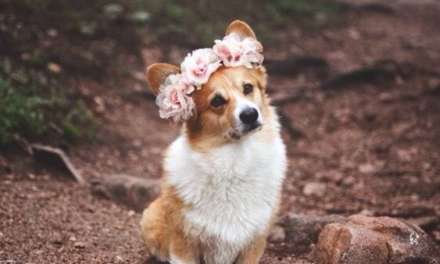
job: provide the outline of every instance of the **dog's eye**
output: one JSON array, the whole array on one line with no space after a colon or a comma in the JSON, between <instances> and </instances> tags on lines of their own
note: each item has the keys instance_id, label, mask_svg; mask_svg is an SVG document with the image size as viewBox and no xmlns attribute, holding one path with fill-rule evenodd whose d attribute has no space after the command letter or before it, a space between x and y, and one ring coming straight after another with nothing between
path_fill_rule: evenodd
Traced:
<instances>
[{"instance_id":1,"label":"dog's eye","mask_svg":"<svg viewBox=\"0 0 440 264\"><path fill-rule=\"evenodd\" d=\"M210 105L216 108L221 106L225 104L226 102L226 101L222 96L218 95L217 95L211 100L210 104L212 104Z\"/></svg>"},{"instance_id":2,"label":"dog's eye","mask_svg":"<svg viewBox=\"0 0 440 264\"><path fill-rule=\"evenodd\" d=\"M252 84L248 83L244 83L246 84L243 84L243 92L246 96L247 95L253 92L253 88L254 88Z\"/></svg>"}]
</instances>

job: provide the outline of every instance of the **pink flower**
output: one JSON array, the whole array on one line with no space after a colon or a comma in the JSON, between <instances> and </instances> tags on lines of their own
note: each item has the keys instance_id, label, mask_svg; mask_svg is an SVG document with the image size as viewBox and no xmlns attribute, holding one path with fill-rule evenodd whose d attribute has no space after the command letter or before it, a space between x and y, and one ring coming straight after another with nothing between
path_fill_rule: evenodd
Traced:
<instances>
[{"instance_id":1,"label":"pink flower","mask_svg":"<svg viewBox=\"0 0 440 264\"><path fill-rule=\"evenodd\" d=\"M199 86L206 83L212 73L218 69L221 65L219 59L212 49L207 48L203 49L198 49L187 55L181 65L182 74L187 81L194 85Z\"/></svg>"},{"instance_id":2,"label":"pink flower","mask_svg":"<svg viewBox=\"0 0 440 264\"><path fill-rule=\"evenodd\" d=\"M159 93L156 99L156 103L159 108L159 114L161 118L168 119L172 119L176 122L189 120L188 119L192 116L195 106L193 99L190 95L195 90L194 86L186 84L181 74L177 74L175 75L171 75L167 77L164 83L160 88Z\"/></svg>"},{"instance_id":3,"label":"pink flower","mask_svg":"<svg viewBox=\"0 0 440 264\"><path fill-rule=\"evenodd\" d=\"M225 66L231 67L240 66L242 63L242 53L241 40L239 35L235 33L231 33L223 38L223 40L215 40L215 44L213 48L214 51L221 60Z\"/></svg>"},{"instance_id":4,"label":"pink flower","mask_svg":"<svg viewBox=\"0 0 440 264\"><path fill-rule=\"evenodd\" d=\"M223 38L223 40L216 40L213 49L224 65L228 67L245 66L249 68L262 64L263 60L262 49L263 51L262 45L258 41L253 38L248 37L243 39L239 35L235 33L231 33Z\"/></svg>"}]
</instances>

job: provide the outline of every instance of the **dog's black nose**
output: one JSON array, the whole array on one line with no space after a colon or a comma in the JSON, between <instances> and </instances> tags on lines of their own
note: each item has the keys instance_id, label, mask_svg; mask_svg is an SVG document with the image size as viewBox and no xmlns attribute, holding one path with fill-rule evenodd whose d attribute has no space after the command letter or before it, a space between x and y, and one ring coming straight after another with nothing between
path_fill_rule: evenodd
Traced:
<instances>
[{"instance_id":1,"label":"dog's black nose","mask_svg":"<svg viewBox=\"0 0 440 264\"><path fill-rule=\"evenodd\" d=\"M254 108L249 107L249 108L244 109L240 114L239 117L241 121L245 124L250 125L256 122L258 118L258 111Z\"/></svg>"}]
</instances>

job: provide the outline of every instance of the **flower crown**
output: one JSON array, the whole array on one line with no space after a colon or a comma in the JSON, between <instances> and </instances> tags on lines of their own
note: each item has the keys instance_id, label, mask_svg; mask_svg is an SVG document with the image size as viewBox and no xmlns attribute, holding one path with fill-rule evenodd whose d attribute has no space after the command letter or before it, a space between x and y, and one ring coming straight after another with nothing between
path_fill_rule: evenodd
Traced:
<instances>
[{"instance_id":1,"label":"flower crown","mask_svg":"<svg viewBox=\"0 0 440 264\"><path fill-rule=\"evenodd\" d=\"M221 66L231 67L244 66L248 68L254 68L262 65L264 58L262 54L263 49L261 44L256 39L249 37L242 38L238 33L230 33L221 40L215 40L214 48L205 48L195 50L187 55L180 66L180 73L169 75L160 87L156 102L159 108L159 113L161 118L174 120L176 122L188 120L193 114L195 108L195 104L191 96L194 91L201 89L203 84L207 83L211 75Z\"/></svg>"}]
</instances>

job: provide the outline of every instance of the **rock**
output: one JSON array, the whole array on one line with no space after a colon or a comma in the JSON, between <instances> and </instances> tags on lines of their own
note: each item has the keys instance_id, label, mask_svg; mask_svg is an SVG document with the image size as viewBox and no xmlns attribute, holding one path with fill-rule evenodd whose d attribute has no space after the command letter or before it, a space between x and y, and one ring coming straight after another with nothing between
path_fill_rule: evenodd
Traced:
<instances>
[{"instance_id":1,"label":"rock","mask_svg":"<svg viewBox=\"0 0 440 264\"><path fill-rule=\"evenodd\" d=\"M129 218L130 217L135 215L135 211L131 210L129 210L127 214L128 214Z\"/></svg>"},{"instance_id":2,"label":"rock","mask_svg":"<svg viewBox=\"0 0 440 264\"><path fill-rule=\"evenodd\" d=\"M51 28L46 31L47 35L53 38L57 37L59 34L57 30L53 28Z\"/></svg>"},{"instance_id":3,"label":"rock","mask_svg":"<svg viewBox=\"0 0 440 264\"><path fill-rule=\"evenodd\" d=\"M320 197L324 195L326 190L326 185L322 183L316 182L312 182L306 184L303 189L303 194L307 196L315 196Z\"/></svg>"},{"instance_id":4,"label":"rock","mask_svg":"<svg viewBox=\"0 0 440 264\"><path fill-rule=\"evenodd\" d=\"M50 72L55 73L57 74L61 72L62 69L60 65L56 63L54 63L52 62L48 64L47 67Z\"/></svg>"},{"instance_id":5,"label":"rock","mask_svg":"<svg viewBox=\"0 0 440 264\"><path fill-rule=\"evenodd\" d=\"M433 234L435 240L440 243L440 231L435 231Z\"/></svg>"},{"instance_id":6,"label":"rock","mask_svg":"<svg viewBox=\"0 0 440 264\"><path fill-rule=\"evenodd\" d=\"M348 33L349 37L353 39L354 40L359 40L361 38L361 34L360 33L357 29L353 28L349 28L351 29L348 29Z\"/></svg>"},{"instance_id":7,"label":"rock","mask_svg":"<svg viewBox=\"0 0 440 264\"><path fill-rule=\"evenodd\" d=\"M343 180L344 176L340 171L336 170L324 170L326 171L321 171L317 172L315 176L316 176L317 179L329 181L337 183L341 182Z\"/></svg>"},{"instance_id":8,"label":"rock","mask_svg":"<svg viewBox=\"0 0 440 264\"><path fill-rule=\"evenodd\" d=\"M394 99L393 94L392 94L388 92L382 92L384 93L380 93L379 96L379 100L383 102L389 102L393 100Z\"/></svg>"},{"instance_id":9,"label":"rock","mask_svg":"<svg viewBox=\"0 0 440 264\"><path fill-rule=\"evenodd\" d=\"M346 217L335 215L318 216L310 215L292 214L280 221L280 225L284 228L285 234L285 241L288 248L289 253L298 254L302 254L309 251L312 244L316 243L320 232L324 226L330 223L342 223L346 221Z\"/></svg>"},{"instance_id":10,"label":"rock","mask_svg":"<svg viewBox=\"0 0 440 264\"><path fill-rule=\"evenodd\" d=\"M279 225L275 225L271 230L270 234L269 235L269 241L274 242L281 242L285 240L286 236L286 234L284 228Z\"/></svg>"},{"instance_id":11,"label":"rock","mask_svg":"<svg viewBox=\"0 0 440 264\"><path fill-rule=\"evenodd\" d=\"M63 150L55 148L49 146L45 146L37 144L33 144L31 147L33 155L36 161L47 166L57 169L63 172L67 175L74 179L81 184L86 183L79 171L75 167L70 160Z\"/></svg>"},{"instance_id":12,"label":"rock","mask_svg":"<svg viewBox=\"0 0 440 264\"><path fill-rule=\"evenodd\" d=\"M344 178L343 177L342 184L348 187L353 186L356 182L357 181L355 177L353 176L348 176Z\"/></svg>"},{"instance_id":13,"label":"rock","mask_svg":"<svg viewBox=\"0 0 440 264\"><path fill-rule=\"evenodd\" d=\"M52 235L51 242L51 243L59 245L63 244L63 238L61 234L59 233L55 233Z\"/></svg>"},{"instance_id":14,"label":"rock","mask_svg":"<svg viewBox=\"0 0 440 264\"><path fill-rule=\"evenodd\" d=\"M358 168L359 172L366 174L371 174L376 172L377 170L377 169L374 165L370 163L365 163L367 164L360 164Z\"/></svg>"},{"instance_id":15,"label":"rock","mask_svg":"<svg viewBox=\"0 0 440 264\"><path fill-rule=\"evenodd\" d=\"M105 5L103 8L104 13L107 17L111 19L115 19L119 17L123 12L124 11L124 7L121 5L113 3L112 3Z\"/></svg>"},{"instance_id":16,"label":"rock","mask_svg":"<svg viewBox=\"0 0 440 264\"><path fill-rule=\"evenodd\" d=\"M97 29L97 23L93 22L88 22L90 23L83 22L80 26L80 32L84 35L91 36L95 34Z\"/></svg>"},{"instance_id":17,"label":"rock","mask_svg":"<svg viewBox=\"0 0 440 264\"><path fill-rule=\"evenodd\" d=\"M113 200L126 205L138 212L143 210L147 204L157 197L160 191L160 185L159 180L147 179L121 174L117 174L93 179L91 183L92 192L97 195Z\"/></svg>"},{"instance_id":18,"label":"rock","mask_svg":"<svg viewBox=\"0 0 440 264\"><path fill-rule=\"evenodd\" d=\"M349 218L347 222L343 223L334 223L326 225L319 236L318 243L315 249L315 254L319 263L326 264L365 264L369 263L380 264L402 264L419 263L436 264L440 263L440 249L429 237L424 231L413 225L388 217L371 217L358 215L354 215Z\"/></svg>"},{"instance_id":19,"label":"rock","mask_svg":"<svg viewBox=\"0 0 440 264\"><path fill-rule=\"evenodd\" d=\"M143 23L147 22L150 18L151 17L150 13L149 13L145 11L139 11L132 13L128 18L132 21L138 23Z\"/></svg>"},{"instance_id":20,"label":"rock","mask_svg":"<svg viewBox=\"0 0 440 264\"><path fill-rule=\"evenodd\" d=\"M120 256L118 255L114 257L114 262L117 263L123 263L124 261L124 259Z\"/></svg>"},{"instance_id":21,"label":"rock","mask_svg":"<svg viewBox=\"0 0 440 264\"><path fill-rule=\"evenodd\" d=\"M86 244L83 242L75 242L74 245L75 248L82 249L86 247Z\"/></svg>"}]
</instances>

